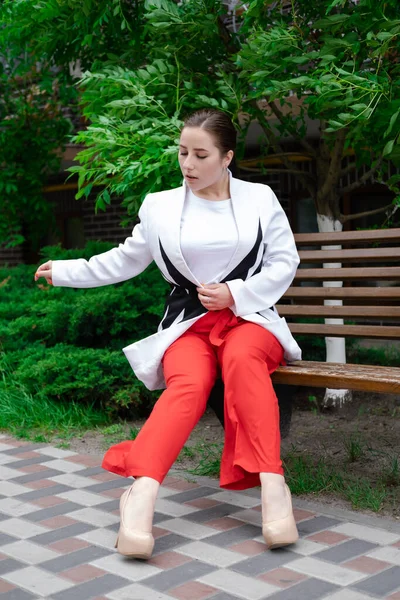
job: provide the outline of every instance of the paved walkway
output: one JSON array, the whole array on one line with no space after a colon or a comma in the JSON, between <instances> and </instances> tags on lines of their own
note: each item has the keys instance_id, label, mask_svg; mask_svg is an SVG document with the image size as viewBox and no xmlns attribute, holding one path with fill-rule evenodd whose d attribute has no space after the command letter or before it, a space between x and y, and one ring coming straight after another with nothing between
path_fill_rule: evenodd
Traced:
<instances>
[{"instance_id":1,"label":"paved walkway","mask_svg":"<svg viewBox=\"0 0 400 600\"><path fill-rule=\"evenodd\" d=\"M25 443L0 435L0 600L29 600L33 599L62 600L238 600L365 600L369 598L400 600L400 524L294 501L301 540L294 547L266 552L260 530L261 514L257 489L239 493L220 490L216 481L204 478L188 481L178 474L166 479L156 510L154 532L156 543L153 558L147 562L123 559L113 548L118 527L118 499L127 484L126 480L103 471L100 466L100 458L78 454L46 445Z\"/></svg>"}]
</instances>

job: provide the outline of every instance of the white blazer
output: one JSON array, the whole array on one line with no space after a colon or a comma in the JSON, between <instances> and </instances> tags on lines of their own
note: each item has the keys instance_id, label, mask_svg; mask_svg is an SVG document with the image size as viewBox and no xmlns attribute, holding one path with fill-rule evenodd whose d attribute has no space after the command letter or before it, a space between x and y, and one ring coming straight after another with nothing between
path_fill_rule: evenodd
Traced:
<instances>
[{"instance_id":1,"label":"white blazer","mask_svg":"<svg viewBox=\"0 0 400 600\"><path fill-rule=\"evenodd\" d=\"M52 277L53 285L80 288L98 287L123 281L142 273L154 259L164 278L171 284L171 291L167 299L163 318L156 333L124 348L124 352L136 376L151 390L166 388L161 361L166 349L179 337L207 312L198 299L196 289L201 284L189 269L183 257L180 245L180 225L187 189L185 182L182 187L147 195L139 211L140 223L134 227L132 235L116 248L93 257L88 262L84 259L53 261ZM228 284L235 304L230 308L236 316L258 324L269 330L283 346L285 359L289 361L301 359L301 350L294 339L284 318L280 318L274 306L290 285L295 275L299 260L293 236L286 216L275 195L267 185L247 182L233 178L230 173L230 191L234 215L239 233L237 247L219 282Z\"/></svg>"}]
</instances>

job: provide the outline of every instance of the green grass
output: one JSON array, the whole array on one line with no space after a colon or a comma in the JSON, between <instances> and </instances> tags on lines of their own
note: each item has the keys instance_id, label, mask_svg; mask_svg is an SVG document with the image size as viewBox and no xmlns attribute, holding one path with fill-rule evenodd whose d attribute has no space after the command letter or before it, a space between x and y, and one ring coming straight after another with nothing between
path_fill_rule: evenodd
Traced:
<instances>
[{"instance_id":1,"label":"green grass","mask_svg":"<svg viewBox=\"0 0 400 600\"><path fill-rule=\"evenodd\" d=\"M105 427L98 427L97 429L98 433L102 435L104 439L104 443L105 447L108 447L126 440L134 440L137 436L140 430L136 427L130 427L128 431L126 422L120 422L118 423L114 423Z\"/></svg>"},{"instance_id":2,"label":"green grass","mask_svg":"<svg viewBox=\"0 0 400 600\"><path fill-rule=\"evenodd\" d=\"M63 438L79 431L91 429L109 422L109 416L93 406L69 402L49 400L42 397L34 397L9 377L4 376L0 383L0 430L4 430L19 438L24 438L36 442L50 442L55 436Z\"/></svg>"},{"instance_id":3,"label":"green grass","mask_svg":"<svg viewBox=\"0 0 400 600\"><path fill-rule=\"evenodd\" d=\"M306 494L333 493L349 501L354 509L361 510L367 509L378 512L391 494L387 487L382 480L374 484L369 479L352 476L335 468L325 460L321 459L315 463L310 457L293 453L286 457L284 463L286 480L294 495Z\"/></svg>"},{"instance_id":4,"label":"green grass","mask_svg":"<svg viewBox=\"0 0 400 600\"><path fill-rule=\"evenodd\" d=\"M365 446L360 436L358 435L352 435L349 437L344 439L344 444L347 454L349 462L355 462L361 458L365 456Z\"/></svg>"},{"instance_id":5,"label":"green grass","mask_svg":"<svg viewBox=\"0 0 400 600\"><path fill-rule=\"evenodd\" d=\"M301 454L294 449L284 459L285 477L294 495L303 495L332 494L349 501L354 509L378 512L385 506L391 505L396 506L400 492L400 468L398 458L390 457L379 481L373 482L366 478L359 478L337 468L322 458L316 462L309 456ZM178 463L186 457L198 462L196 466L186 471L195 476L219 477L220 463L223 445L219 443L210 444L205 442L201 442L194 446L185 446L180 455ZM348 441L348 460L357 460L361 456L359 448L365 449L358 439Z\"/></svg>"},{"instance_id":6,"label":"green grass","mask_svg":"<svg viewBox=\"0 0 400 600\"><path fill-rule=\"evenodd\" d=\"M212 443L202 442L191 448L191 449L194 454L193 458L197 457L198 463L193 469L188 469L188 472L194 475L201 476L218 477L219 475L221 459L223 444L219 443Z\"/></svg>"}]
</instances>

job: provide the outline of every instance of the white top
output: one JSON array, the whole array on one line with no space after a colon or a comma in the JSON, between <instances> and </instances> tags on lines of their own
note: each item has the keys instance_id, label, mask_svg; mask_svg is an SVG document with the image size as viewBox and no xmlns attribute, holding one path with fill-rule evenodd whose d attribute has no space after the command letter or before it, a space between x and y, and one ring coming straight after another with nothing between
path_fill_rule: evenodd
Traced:
<instances>
[{"instance_id":1,"label":"white top","mask_svg":"<svg viewBox=\"0 0 400 600\"><path fill-rule=\"evenodd\" d=\"M226 269L235 251L238 241L238 232L234 216L231 199L217 201L213 201L201 198L188 189L181 219L181 251L188 267L198 280L203 284L217 283L219 277Z\"/></svg>"}]
</instances>

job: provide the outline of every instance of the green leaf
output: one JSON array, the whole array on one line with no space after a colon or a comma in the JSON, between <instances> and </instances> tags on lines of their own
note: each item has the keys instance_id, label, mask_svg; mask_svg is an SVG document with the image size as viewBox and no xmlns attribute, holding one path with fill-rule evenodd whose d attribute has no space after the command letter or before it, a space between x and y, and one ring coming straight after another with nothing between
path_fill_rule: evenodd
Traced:
<instances>
[{"instance_id":1,"label":"green leaf","mask_svg":"<svg viewBox=\"0 0 400 600\"><path fill-rule=\"evenodd\" d=\"M391 141L387 142L383 150L382 155L382 156L386 156L390 154L393 150L395 140L389 140Z\"/></svg>"},{"instance_id":2,"label":"green leaf","mask_svg":"<svg viewBox=\"0 0 400 600\"><path fill-rule=\"evenodd\" d=\"M393 37L393 34L389 32L385 32L381 31L383 32L379 32L376 37L380 40L383 41L384 41Z\"/></svg>"},{"instance_id":3,"label":"green leaf","mask_svg":"<svg viewBox=\"0 0 400 600\"><path fill-rule=\"evenodd\" d=\"M350 108L356 112L364 111L367 107L367 105L362 103L358 103L358 104L351 105Z\"/></svg>"},{"instance_id":4,"label":"green leaf","mask_svg":"<svg viewBox=\"0 0 400 600\"><path fill-rule=\"evenodd\" d=\"M388 128L387 129L384 134L384 137L388 136L391 132L396 121L400 113L400 109L399 109L391 116Z\"/></svg>"},{"instance_id":5,"label":"green leaf","mask_svg":"<svg viewBox=\"0 0 400 600\"><path fill-rule=\"evenodd\" d=\"M342 13L338 13L317 21L313 25L314 28L319 29L323 29L328 28L333 25L338 25L336 24L342 23L350 18L350 15Z\"/></svg>"},{"instance_id":6,"label":"green leaf","mask_svg":"<svg viewBox=\"0 0 400 600\"><path fill-rule=\"evenodd\" d=\"M339 113L337 116L341 121L346 122L352 119L354 117L349 113Z\"/></svg>"},{"instance_id":7,"label":"green leaf","mask_svg":"<svg viewBox=\"0 0 400 600\"><path fill-rule=\"evenodd\" d=\"M399 182L400 182L400 174L396 174L392 176L391 176L386 183L388 184L386 185L393 185Z\"/></svg>"},{"instance_id":8,"label":"green leaf","mask_svg":"<svg viewBox=\"0 0 400 600\"><path fill-rule=\"evenodd\" d=\"M109 193L107 189L105 189L104 191L103 189L102 196L103 198L106 203L109 204L111 203L111 198Z\"/></svg>"}]
</instances>

